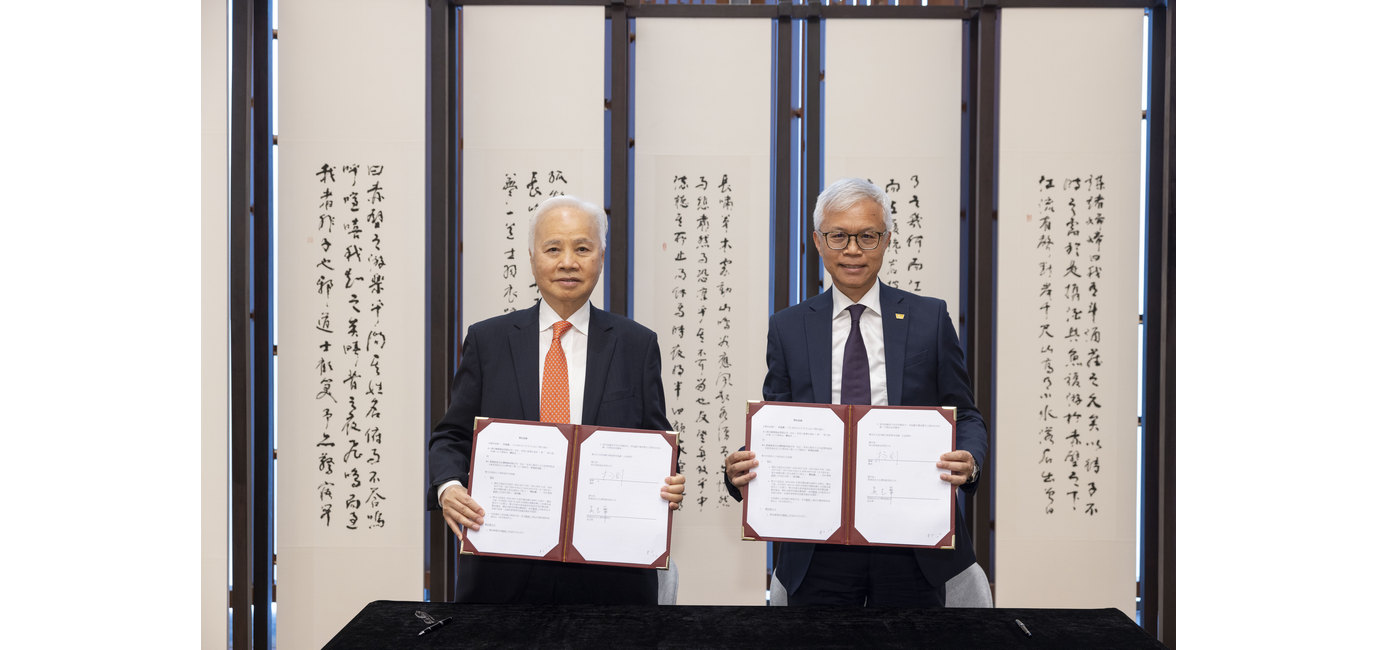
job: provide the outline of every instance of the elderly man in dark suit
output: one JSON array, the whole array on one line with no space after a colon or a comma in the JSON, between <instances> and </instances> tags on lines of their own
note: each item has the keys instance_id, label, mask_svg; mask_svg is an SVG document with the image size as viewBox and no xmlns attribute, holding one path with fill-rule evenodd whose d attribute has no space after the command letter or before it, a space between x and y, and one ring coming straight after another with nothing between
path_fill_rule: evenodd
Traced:
<instances>
[{"instance_id":1,"label":"elderly man in dark suit","mask_svg":"<svg viewBox=\"0 0 1400 650\"><path fill-rule=\"evenodd\" d=\"M534 307L471 324L462 347L462 359L453 382L450 405L430 436L428 454L430 482L429 508L440 508L450 528L462 539L466 527L479 530L490 517L466 490L474 421L476 416L660 430L671 429L666 417L657 335L629 319L592 307L588 299L601 274L607 230L606 214L595 205L566 196L548 199L535 211L529 228L531 268L543 300ZM561 563L493 557L461 556L455 597L459 602L526 603L657 604L657 571L649 569ZM675 474L658 487L661 497L677 509L683 497L684 477Z\"/></svg>"},{"instance_id":2,"label":"elderly man in dark suit","mask_svg":"<svg viewBox=\"0 0 1400 650\"><path fill-rule=\"evenodd\" d=\"M970 497L988 452L988 437L982 418L974 406L960 344L943 300L915 295L877 282L893 226L885 193L868 181L844 178L829 185L818 198L814 213L813 244L820 252L833 289L774 315L769 323L764 399L768 401L957 407L957 449L940 456L938 480L957 486ZM959 535L955 550L793 543L784 543L774 573L788 591L789 604L926 607L944 605L944 584L976 561L965 535ZM752 481L762 470L754 451L742 450L727 457L725 479L731 495L740 500L738 487ZM957 513L959 531L968 531L960 507Z\"/></svg>"}]
</instances>

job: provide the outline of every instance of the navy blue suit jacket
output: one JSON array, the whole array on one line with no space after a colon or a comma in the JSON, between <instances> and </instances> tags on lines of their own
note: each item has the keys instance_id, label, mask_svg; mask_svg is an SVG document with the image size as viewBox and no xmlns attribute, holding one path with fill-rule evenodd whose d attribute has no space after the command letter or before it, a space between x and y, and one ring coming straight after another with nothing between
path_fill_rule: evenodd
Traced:
<instances>
[{"instance_id":1,"label":"navy blue suit jacket","mask_svg":"<svg viewBox=\"0 0 1400 650\"><path fill-rule=\"evenodd\" d=\"M971 452L980 467L986 467L988 438L984 421L974 405L961 347L943 300L914 294L879 283L889 405L957 407L956 448ZM831 404L831 376L833 297L830 290L771 316L767 342L767 373L763 388L764 400ZM938 588L975 561L961 507L957 509L956 550L916 549L915 559L931 585ZM790 542L783 544L774 572L790 594L802 585L816 545ZM970 497L975 491L976 483L960 488ZM725 476L732 497L741 497ZM931 482L939 481L937 472L929 476Z\"/></svg>"},{"instance_id":2,"label":"navy blue suit jacket","mask_svg":"<svg viewBox=\"0 0 1400 650\"><path fill-rule=\"evenodd\" d=\"M539 419L539 303L533 307L484 320L469 327L462 349L462 359L453 381L450 404L429 438L427 508L438 509L436 487L455 478L467 486L475 417L527 420ZM657 430L671 430L666 414L657 334L638 323L591 306L581 424ZM492 586L477 584L474 562L499 559L463 556L456 584L459 601ZM647 571L651 578L654 598L655 571ZM616 567L599 568L626 571Z\"/></svg>"}]
</instances>

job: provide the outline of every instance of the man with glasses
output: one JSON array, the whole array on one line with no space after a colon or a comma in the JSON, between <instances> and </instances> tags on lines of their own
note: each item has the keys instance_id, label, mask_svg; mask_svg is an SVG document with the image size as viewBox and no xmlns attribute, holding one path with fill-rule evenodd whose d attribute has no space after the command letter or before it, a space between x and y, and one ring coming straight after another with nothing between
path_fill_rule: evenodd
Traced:
<instances>
[{"instance_id":1,"label":"man with glasses","mask_svg":"<svg viewBox=\"0 0 1400 650\"><path fill-rule=\"evenodd\" d=\"M846 404L952 406L957 408L957 449L940 456L938 480L960 487L969 498L975 489L989 447L983 419L974 406L960 344L943 300L920 296L877 282L893 223L886 194L875 185L860 179L841 179L828 186L816 201L812 239L834 288L774 315L770 321L763 398L769 401ZM774 571L793 605L825 605L919 607L943 606L945 582L971 566L976 558L964 535L953 550L917 549L898 547L783 543ZM738 487L752 481L763 470L754 452L742 449L726 458L725 481L732 497L742 499ZM961 508L957 509L957 530L968 531Z\"/></svg>"}]
</instances>

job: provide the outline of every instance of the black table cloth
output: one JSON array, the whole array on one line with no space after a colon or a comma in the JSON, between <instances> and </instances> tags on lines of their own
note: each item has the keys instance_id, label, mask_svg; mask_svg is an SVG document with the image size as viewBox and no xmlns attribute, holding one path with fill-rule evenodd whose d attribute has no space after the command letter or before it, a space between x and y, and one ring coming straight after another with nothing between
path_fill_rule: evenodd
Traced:
<instances>
[{"instance_id":1,"label":"black table cloth","mask_svg":"<svg viewBox=\"0 0 1400 650\"><path fill-rule=\"evenodd\" d=\"M591 606L475 605L375 600L367 606L325 646L332 649L497 647L502 648L839 648L866 647L903 648L1162 648L1159 643L1117 609L876 609L739 606ZM436 618L452 617L450 622L420 637L425 624L414 612L421 610ZM1032 632L1029 637L1014 622L1019 619Z\"/></svg>"}]
</instances>

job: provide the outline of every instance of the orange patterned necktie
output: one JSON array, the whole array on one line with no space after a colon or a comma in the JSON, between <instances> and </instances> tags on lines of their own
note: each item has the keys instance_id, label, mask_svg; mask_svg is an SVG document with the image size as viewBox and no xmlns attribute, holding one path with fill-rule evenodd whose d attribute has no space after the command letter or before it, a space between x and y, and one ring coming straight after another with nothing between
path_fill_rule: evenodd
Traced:
<instances>
[{"instance_id":1,"label":"orange patterned necktie","mask_svg":"<svg viewBox=\"0 0 1400 650\"><path fill-rule=\"evenodd\" d=\"M568 423L570 419L570 402L567 365L559 338L572 326L568 321L559 321L553 325L553 338L546 357L540 396L540 421L548 423Z\"/></svg>"}]
</instances>

